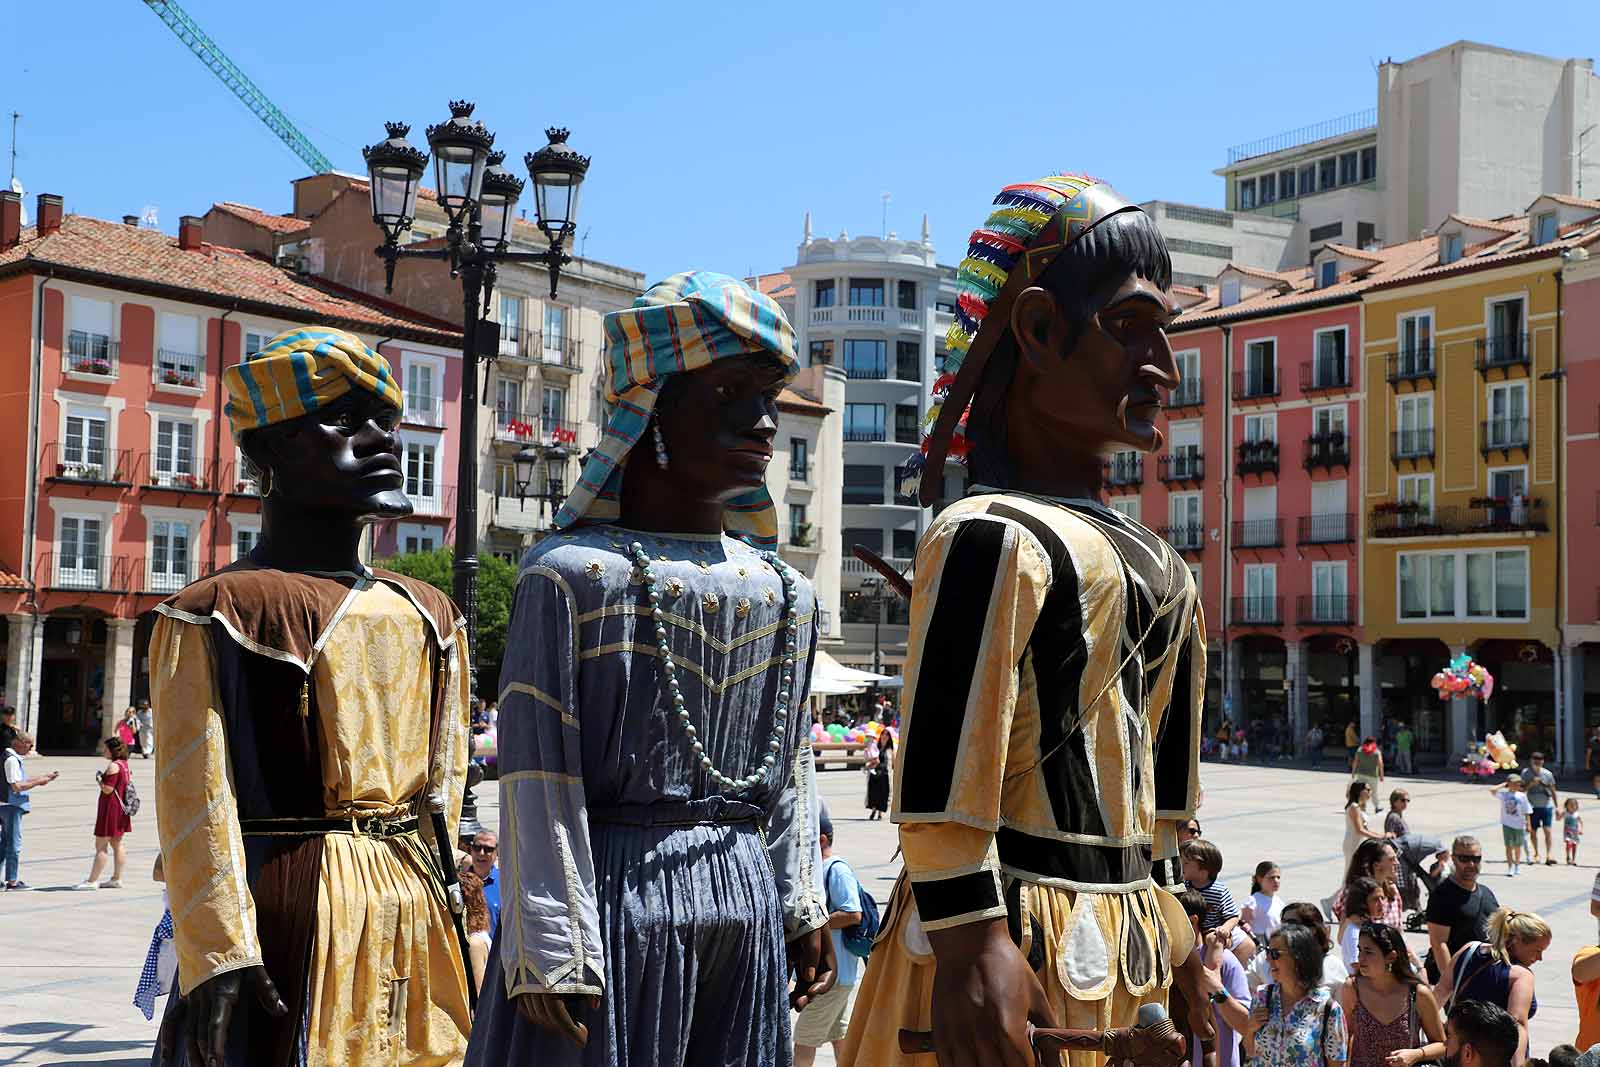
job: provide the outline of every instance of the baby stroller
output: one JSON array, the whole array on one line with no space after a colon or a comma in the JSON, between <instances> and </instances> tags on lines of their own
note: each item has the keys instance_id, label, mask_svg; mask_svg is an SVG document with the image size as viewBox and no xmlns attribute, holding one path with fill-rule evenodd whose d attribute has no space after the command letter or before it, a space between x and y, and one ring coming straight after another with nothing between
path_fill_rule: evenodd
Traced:
<instances>
[{"instance_id":1,"label":"baby stroller","mask_svg":"<svg viewBox=\"0 0 1600 1067\"><path fill-rule=\"evenodd\" d=\"M1397 851L1399 872L1397 883L1406 913L1403 927L1410 932L1422 932L1426 929L1424 915L1427 897L1437 888L1445 874L1446 847L1440 838L1430 835L1411 833L1395 839L1393 843Z\"/></svg>"}]
</instances>

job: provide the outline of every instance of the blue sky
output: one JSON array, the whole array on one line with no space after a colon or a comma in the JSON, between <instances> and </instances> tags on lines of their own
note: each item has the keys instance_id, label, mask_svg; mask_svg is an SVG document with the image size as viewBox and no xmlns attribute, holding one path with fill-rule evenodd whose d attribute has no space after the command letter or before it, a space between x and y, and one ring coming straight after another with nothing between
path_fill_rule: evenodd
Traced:
<instances>
[{"instance_id":1,"label":"blue sky","mask_svg":"<svg viewBox=\"0 0 1600 1067\"><path fill-rule=\"evenodd\" d=\"M585 254L658 276L689 267L738 272L779 270L793 259L808 209L819 235L878 233L886 191L889 229L914 237L926 211L941 262L955 262L998 187L1061 168L1101 175L1129 196L1221 206L1221 180L1212 174L1229 146L1374 106L1378 61L1409 58L1462 38L1561 57L1591 53L1600 39L1600 6L1589 0L1445 5L1357 0L1336 5L1209 3L1012 5L812 0L805 4L511 3L491 28L467 20L473 6L453 3L182 0L197 22L340 169L361 170L360 146L381 138L384 119L408 120L420 145L424 126L447 117L446 100L466 96L514 159L542 144L545 125L571 126L573 147L594 156L579 220ZM17 171L28 191L64 194L69 211L109 218L155 206L164 229L224 198L285 212L302 163L239 103L140 0L61 0L42 6L12 0L9 22L20 45L0 68L0 151L9 146L9 112L22 112ZM464 43L446 60L437 47L448 40Z\"/></svg>"}]
</instances>

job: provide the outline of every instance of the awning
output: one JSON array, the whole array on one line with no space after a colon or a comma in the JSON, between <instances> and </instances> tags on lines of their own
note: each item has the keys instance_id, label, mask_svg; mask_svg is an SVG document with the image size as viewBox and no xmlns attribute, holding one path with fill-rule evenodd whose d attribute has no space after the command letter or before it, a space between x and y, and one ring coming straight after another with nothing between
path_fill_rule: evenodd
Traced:
<instances>
[{"instance_id":1,"label":"awning","mask_svg":"<svg viewBox=\"0 0 1600 1067\"><path fill-rule=\"evenodd\" d=\"M828 692L818 685L849 686L848 692L859 692L866 686L893 687L901 684L899 677L883 675L844 666L824 650L819 649L815 652L812 676L812 692Z\"/></svg>"}]
</instances>

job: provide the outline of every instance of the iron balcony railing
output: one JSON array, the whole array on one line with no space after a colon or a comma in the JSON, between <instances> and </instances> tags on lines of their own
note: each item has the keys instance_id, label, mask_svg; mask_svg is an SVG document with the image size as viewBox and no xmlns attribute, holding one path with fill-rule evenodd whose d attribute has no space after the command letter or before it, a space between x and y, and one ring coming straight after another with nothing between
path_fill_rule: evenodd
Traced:
<instances>
[{"instance_id":1,"label":"iron balcony railing","mask_svg":"<svg viewBox=\"0 0 1600 1067\"><path fill-rule=\"evenodd\" d=\"M1228 164L1231 165L1247 158L1282 151L1321 140L1353 133L1378 126L1377 108L1370 108L1254 141L1236 145L1228 149Z\"/></svg>"},{"instance_id":2,"label":"iron balcony railing","mask_svg":"<svg viewBox=\"0 0 1600 1067\"><path fill-rule=\"evenodd\" d=\"M1527 450L1530 439L1530 423L1526 418L1504 418L1485 420L1480 425L1480 440L1481 452L1485 455L1495 452L1503 452L1515 449Z\"/></svg>"},{"instance_id":3,"label":"iron balcony railing","mask_svg":"<svg viewBox=\"0 0 1600 1067\"><path fill-rule=\"evenodd\" d=\"M1403 381L1432 380L1435 376L1434 351L1431 344L1404 349L1387 355L1388 372L1387 380L1392 386Z\"/></svg>"},{"instance_id":4,"label":"iron balcony railing","mask_svg":"<svg viewBox=\"0 0 1600 1067\"><path fill-rule=\"evenodd\" d=\"M1310 594L1297 597L1297 621L1301 624L1349 624L1354 622L1354 605L1353 598L1344 594Z\"/></svg>"},{"instance_id":5,"label":"iron balcony railing","mask_svg":"<svg viewBox=\"0 0 1600 1067\"><path fill-rule=\"evenodd\" d=\"M1198 551L1204 547L1204 529L1202 524L1188 523L1159 527L1157 533L1174 548L1180 551Z\"/></svg>"},{"instance_id":6,"label":"iron balcony railing","mask_svg":"<svg viewBox=\"0 0 1600 1067\"><path fill-rule=\"evenodd\" d=\"M887 441L887 433L885 429L881 428L851 428L843 430L843 440L848 443L883 442Z\"/></svg>"},{"instance_id":7,"label":"iron balcony railing","mask_svg":"<svg viewBox=\"0 0 1600 1067\"><path fill-rule=\"evenodd\" d=\"M95 449L87 443L51 442L44 448L41 459L41 469L46 480L94 485L131 485L132 449L111 450L103 448Z\"/></svg>"},{"instance_id":8,"label":"iron balcony railing","mask_svg":"<svg viewBox=\"0 0 1600 1067\"><path fill-rule=\"evenodd\" d=\"M1434 430L1430 427L1391 431L1391 455L1394 460L1430 458L1434 455Z\"/></svg>"},{"instance_id":9,"label":"iron balcony railing","mask_svg":"<svg viewBox=\"0 0 1600 1067\"><path fill-rule=\"evenodd\" d=\"M1279 447L1276 441L1242 441L1237 447L1236 471L1239 475L1271 473L1276 474L1279 470Z\"/></svg>"},{"instance_id":10,"label":"iron balcony railing","mask_svg":"<svg viewBox=\"0 0 1600 1067\"><path fill-rule=\"evenodd\" d=\"M1300 370L1300 388L1303 393L1341 389L1350 387L1350 361L1345 358L1332 359L1320 357L1302 362Z\"/></svg>"},{"instance_id":11,"label":"iron balcony railing","mask_svg":"<svg viewBox=\"0 0 1600 1067\"><path fill-rule=\"evenodd\" d=\"M576 372L582 369L582 344L580 339L562 335L541 334L537 349L537 360L543 367Z\"/></svg>"},{"instance_id":12,"label":"iron balcony railing","mask_svg":"<svg viewBox=\"0 0 1600 1067\"><path fill-rule=\"evenodd\" d=\"M1531 364L1531 353L1526 332L1487 336L1476 341L1476 367L1480 371Z\"/></svg>"},{"instance_id":13,"label":"iron balcony railing","mask_svg":"<svg viewBox=\"0 0 1600 1067\"><path fill-rule=\"evenodd\" d=\"M1104 465L1104 477L1106 485L1113 487L1130 486L1142 484L1144 474L1143 469L1143 456L1137 453L1119 453L1112 456Z\"/></svg>"},{"instance_id":14,"label":"iron balcony railing","mask_svg":"<svg viewBox=\"0 0 1600 1067\"><path fill-rule=\"evenodd\" d=\"M1175 408L1198 407L1203 406L1203 394L1202 381L1198 378L1183 379L1177 388L1170 391L1165 402L1166 408Z\"/></svg>"},{"instance_id":15,"label":"iron balcony railing","mask_svg":"<svg viewBox=\"0 0 1600 1067\"><path fill-rule=\"evenodd\" d=\"M497 442L516 444L534 443L537 439L539 430L539 417L538 413L508 408L497 408L495 412L494 438Z\"/></svg>"},{"instance_id":16,"label":"iron balcony railing","mask_svg":"<svg viewBox=\"0 0 1600 1067\"><path fill-rule=\"evenodd\" d=\"M117 376L119 367L119 344L104 335L75 331L69 332L64 357L64 370L74 374L113 378Z\"/></svg>"},{"instance_id":17,"label":"iron balcony railing","mask_svg":"<svg viewBox=\"0 0 1600 1067\"><path fill-rule=\"evenodd\" d=\"M803 483L809 483L815 464L814 460L801 458L795 454L791 453L788 468L790 482Z\"/></svg>"},{"instance_id":18,"label":"iron balcony railing","mask_svg":"<svg viewBox=\"0 0 1600 1067\"><path fill-rule=\"evenodd\" d=\"M155 384L168 387L192 389L200 388L203 377L205 356L162 348L157 351L152 373Z\"/></svg>"},{"instance_id":19,"label":"iron balcony railing","mask_svg":"<svg viewBox=\"0 0 1600 1067\"><path fill-rule=\"evenodd\" d=\"M1170 454L1159 457L1158 466L1158 479L1164 483L1200 482L1204 480L1204 465L1203 456L1198 446L1186 446L1174 449Z\"/></svg>"},{"instance_id":20,"label":"iron balcony railing","mask_svg":"<svg viewBox=\"0 0 1600 1067\"><path fill-rule=\"evenodd\" d=\"M174 453L163 454L159 451L147 451L140 454L138 464L143 473L140 483L148 490L171 490L183 493L191 492L214 493L218 491L219 466L216 459L199 463L193 458Z\"/></svg>"},{"instance_id":21,"label":"iron balcony railing","mask_svg":"<svg viewBox=\"0 0 1600 1067\"><path fill-rule=\"evenodd\" d=\"M1527 497L1524 493L1507 497L1473 497L1464 511L1465 528L1460 532L1516 532L1533 531L1540 532L1548 530L1545 505L1543 499Z\"/></svg>"},{"instance_id":22,"label":"iron balcony railing","mask_svg":"<svg viewBox=\"0 0 1600 1067\"><path fill-rule=\"evenodd\" d=\"M1299 516L1298 521L1298 544L1310 544L1349 543L1355 541L1355 515L1347 513Z\"/></svg>"},{"instance_id":23,"label":"iron balcony railing","mask_svg":"<svg viewBox=\"0 0 1600 1067\"><path fill-rule=\"evenodd\" d=\"M1280 388L1279 377L1274 368L1258 368L1253 370L1236 371L1234 375L1234 387L1233 398L1239 400L1279 396Z\"/></svg>"},{"instance_id":24,"label":"iron balcony railing","mask_svg":"<svg viewBox=\"0 0 1600 1067\"><path fill-rule=\"evenodd\" d=\"M1341 466L1348 468L1350 459L1348 436L1342 432L1331 432L1322 434L1312 434L1306 438L1303 465L1308 470Z\"/></svg>"},{"instance_id":25,"label":"iron balcony railing","mask_svg":"<svg viewBox=\"0 0 1600 1067\"><path fill-rule=\"evenodd\" d=\"M578 439L578 425L573 421L560 417L542 414L540 418L539 440L544 446L552 448L576 448Z\"/></svg>"},{"instance_id":26,"label":"iron balcony railing","mask_svg":"<svg viewBox=\"0 0 1600 1067\"><path fill-rule=\"evenodd\" d=\"M823 533L822 529L810 523L793 524L789 529L786 542L790 546L815 550L820 550Z\"/></svg>"},{"instance_id":27,"label":"iron balcony railing","mask_svg":"<svg viewBox=\"0 0 1600 1067\"><path fill-rule=\"evenodd\" d=\"M153 593L168 594L180 591L197 577L198 565L192 553L195 546L190 545L188 553L179 558L153 556L143 561L136 571L143 577L142 590Z\"/></svg>"},{"instance_id":28,"label":"iron balcony railing","mask_svg":"<svg viewBox=\"0 0 1600 1067\"><path fill-rule=\"evenodd\" d=\"M501 358L524 362L534 359L538 350L539 336L537 331L518 328L507 328L502 324L497 355Z\"/></svg>"},{"instance_id":29,"label":"iron balcony railing","mask_svg":"<svg viewBox=\"0 0 1600 1067\"><path fill-rule=\"evenodd\" d=\"M441 486L436 482L430 487L419 487L414 492L412 487L407 487L406 493L412 504L412 513L413 517L444 518L453 516L456 496L456 486Z\"/></svg>"},{"instance_id":30,"label":"iron balcony railing","mask_svg":"<svg viewBox=\"0 0 1600 1067\"><path fill-rule=\"evenodd\" d=\"M445 427L443 398L435 396L405 394L401 421L410 424L438 428Z\"/></svg>"},{"instance_id":31,"label":"iron balcony railing","mask_svg":"<svg viewBox=\"0 0 1600 1067\"><path fill-rule=\"evenodd\" d=\"M1277 596L1245 596L1232 598L1231 620L1234 624L1245 625L1261 625L1274 626L1281 625L1283 620L1282 605L1282 598Z\"/></svg>"},{"instance_id":32,"label":"iron balcony railing","mask_svg":"<svg viewBox=\"0 0 1600 1067\"><path fill-rule=\"evenodd\" d=\"M114 555L88 555L72 550L59 550L41 554L37 573L47 589L125 593L130 591L129 571L131 563L129 557Z\"/></svg>"},{"instance_id":33,"label":"iron balcony railing","mask_svg":"<svg viewBox=\"0 0 1600 1067\"><path fill-rule=\"evenodd\" d=\"M1281 518L1234 521L1233 525L1233 548L1238 549L1280 547L1283 543Z\"/></svg>"},{"instance_id":34,"label":"iron balcony railing","mask_svg":"<svg viewBox=\"0 0 1600 1067\"><path fill-rule=\"evenodd\" d=\"M1460 525L1459 507L1433 507L1414 501L1389 501L1374 505L1369 520L1369 535L1375 538L1390 537L1429 536L1441 534Z\"/></svg>"}]
</instances>

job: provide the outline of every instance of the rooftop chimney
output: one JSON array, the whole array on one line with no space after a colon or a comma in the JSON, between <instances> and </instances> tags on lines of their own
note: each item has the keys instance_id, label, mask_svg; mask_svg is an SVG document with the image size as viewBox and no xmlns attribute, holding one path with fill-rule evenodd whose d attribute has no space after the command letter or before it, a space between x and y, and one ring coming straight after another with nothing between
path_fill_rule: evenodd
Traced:
<instances>
[{"instance_id":1,"label":"rooftop chimney","mask_svg":"<svg viewBox=\"0 0 1600 1067\"><path fill-rule=\"evenodd\" d=\"M42 237L60 230L63 214L63 199L60 195L44 193L39 193L36 199L36 222L38 235Z\"/></svg>"},{"instance_id":2,"label":"rooftop chimney","mask_svg":"<svg viewBox=\"0 0 1600 1067\"><path fill-rule=\"evenodd\" d=\"M21 194L10 190L0 190L0 250L8 249L17 244L20 238L22 209Z\"/></svg>"},{"instance_id":3,"label":"rooftop chimney","mask_svg":"<svg viewBox=\"0 0 1600 1067\"><path fill-rule=\"evenodd\" d=\"M189 251L199 250L203 242L204 236L203 219L196 216L187 215L180 217L180 228L178 242L179 249Z\"/></svg>"},{"instance_id":4,"label":"rooftop chimney","mask_svg":"<svg viewBox=\"0 0 1600 1067\"><path fill-rule=\"evenodd\" d=\"M125 214L122 218L123 224L132 227L137 227L140 222L140 216L133 214Z\"/></svg>"}]
</instances>

